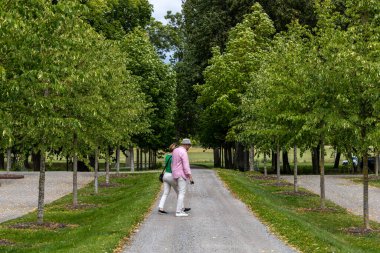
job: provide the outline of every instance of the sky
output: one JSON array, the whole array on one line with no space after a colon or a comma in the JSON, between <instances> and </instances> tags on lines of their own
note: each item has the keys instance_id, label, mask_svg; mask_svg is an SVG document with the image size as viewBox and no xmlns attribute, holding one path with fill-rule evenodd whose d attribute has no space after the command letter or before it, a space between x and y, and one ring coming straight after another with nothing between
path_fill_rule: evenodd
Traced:
<instances>
[{"instance_id":1,"label":"sky","mask_svg":"<svg viewBox=\"0 0 380 253\"><path fill-rule=\"evenodd\" d=\"M153 17L157 20L161 21L162 23L166 24L166 21L164 17L166 14L168 10L170 10L174 13L182 11L181 10L181 0L149 0L150 4L152 4L154 8Z\"/></svg>"}]
</instances>

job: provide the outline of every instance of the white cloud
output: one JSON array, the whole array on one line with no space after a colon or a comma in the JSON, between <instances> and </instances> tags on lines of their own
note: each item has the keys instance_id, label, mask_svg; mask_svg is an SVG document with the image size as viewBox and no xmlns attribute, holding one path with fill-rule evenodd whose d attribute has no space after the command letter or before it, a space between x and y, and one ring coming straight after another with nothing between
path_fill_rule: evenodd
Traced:
<instances>
[{"instance_id":1,"label":"white cloud","mask_svg":"<svg viewBox=\"0 0 380 253\"><path fill-rule=\"evenodd\" d=\"M153 17L157 20L162 21L160 22L166 23L166 21L164 17L169 9L170 10L174 13L179 12L180 12L182 7L181 8L182 1L180 0L149 0L149 1L153 6L154 10L153 13Z\"/></svg>"}]
</instances>

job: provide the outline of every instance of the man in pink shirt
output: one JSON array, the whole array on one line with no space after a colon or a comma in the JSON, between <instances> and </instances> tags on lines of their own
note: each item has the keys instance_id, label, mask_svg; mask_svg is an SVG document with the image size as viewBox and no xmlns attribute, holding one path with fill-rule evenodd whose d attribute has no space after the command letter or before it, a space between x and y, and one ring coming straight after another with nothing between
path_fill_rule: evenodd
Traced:
<instances>
[{"instance_id":1,"label":"man in pink shirt","mask_svg":"<svg viewBox=\"0 0 380 253\"><path fill-rule=\"evenodd\" d=\"M184 212L184 199L186 191L186 181L189 180L192 184L194 183L192 177L190 167L189 160L187 152L191 146L191 142L190 139L183 139L180 146L173 151L172 156L172 162L171 166L172 170L172 175L175 180L177 180L178 191L178 195L176 213L176 217L185 217L189 215Z\"/></svg>"}]
</instances>

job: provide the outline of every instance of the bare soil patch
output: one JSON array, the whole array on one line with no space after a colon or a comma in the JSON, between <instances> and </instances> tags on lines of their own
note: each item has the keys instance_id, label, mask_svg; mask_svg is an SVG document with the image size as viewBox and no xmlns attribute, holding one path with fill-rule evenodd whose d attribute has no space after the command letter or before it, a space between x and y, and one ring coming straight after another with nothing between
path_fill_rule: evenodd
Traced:
<instances>
[{"instance_id":1,"label":"bare soil patch","mask_svg":"<svg viewBox=\"0 0 380 253\"><path fill-rule=\"evenodd\" d=\"M0 174L0 179L20 179L24 178L24 175L12 174Z\"/></svg>"},{"instance_id":2,"label":"bare soil patch","mask_svg":"<svg viewBox=\"0 0 380 253\"><path fill-rule=\"evenodd\" d=\"M77 227L77 225L68 224L49 222L45 222L41 224L39 224L36 222L27 222L25 223L19 223L12 225L9 226L9 228L20 229L31 229L35 230L42 229L55 230L70 227L70 228L75 227Z\"/></svg>"},{"instance_id":3,"label":"bare soil patch","mask_svg":"<svg viewBox=\"0 0 380 253\"><path fill-rule=\"evenodd\" d=\"M8 240L4 239L0 239L0 246L8 246L16 244Z\"/></svg>"},{"instance_id":4,"label":"bare soil patch","mask_svg":"<svg viewBox=\"0 0 380 253\"><path fill-rule=\"evenodd\" d=\"M290 191L281 191L276 193L279 194L290 196L315 196L315 194L309 192L303 191L296 191L298 192Z\"/></svg>"},{"instance_id":5,"label":"bare soil patch","mask_svg":"<svg viewBox=\"0 0 380 253\"><path fill-rule=\"evenodd\" d=\"M352 227L348 228L345 228L341 230L349 234L354 235L361 236L376 233L380 233L380 230L378 229L367 229L360 227Z\"/></svg>"}]
</instances>

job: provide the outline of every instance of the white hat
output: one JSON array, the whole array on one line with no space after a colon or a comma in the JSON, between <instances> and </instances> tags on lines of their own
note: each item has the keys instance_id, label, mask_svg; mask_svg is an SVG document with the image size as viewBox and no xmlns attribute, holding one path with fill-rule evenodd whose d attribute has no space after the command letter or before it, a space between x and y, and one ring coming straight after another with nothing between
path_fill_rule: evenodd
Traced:
<instances>
[{"instance_id":1,"label":"white hat","mask_svg":"<svg viewBox=\"0 0 380 253\"><path fill-rule=\"evenodd\" d=\"M182 140L181 144L187 145L191 145L191 143L190 139L189 139L186 138Z\"/></svg>"}]
</instances>

